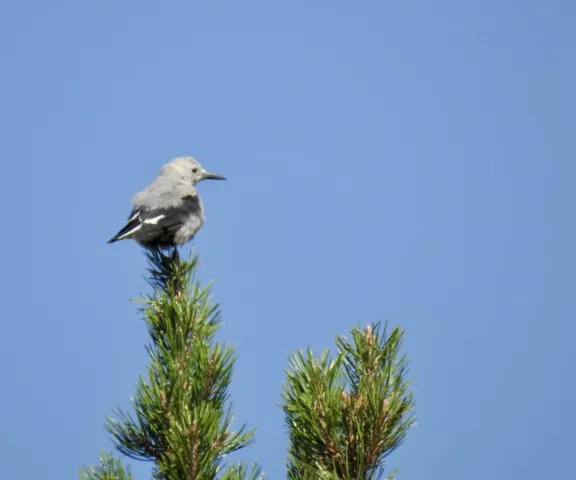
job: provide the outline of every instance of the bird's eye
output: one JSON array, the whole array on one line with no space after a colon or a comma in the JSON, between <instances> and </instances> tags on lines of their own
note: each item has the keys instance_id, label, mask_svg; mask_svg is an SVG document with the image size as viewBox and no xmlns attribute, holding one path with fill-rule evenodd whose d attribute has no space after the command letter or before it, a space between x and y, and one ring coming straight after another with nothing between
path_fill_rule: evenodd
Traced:
<instances>
[{"instance_id":1,"label":"bird's eye","mask_svg":"<svg viewBox=\"0 0 576 480\"><path fill-rule=\"evenodd\" d=\"M193 167L192 170L193 173L197 173L198 172L198 168L197 167Z\"/></svg>"}]
</instances>

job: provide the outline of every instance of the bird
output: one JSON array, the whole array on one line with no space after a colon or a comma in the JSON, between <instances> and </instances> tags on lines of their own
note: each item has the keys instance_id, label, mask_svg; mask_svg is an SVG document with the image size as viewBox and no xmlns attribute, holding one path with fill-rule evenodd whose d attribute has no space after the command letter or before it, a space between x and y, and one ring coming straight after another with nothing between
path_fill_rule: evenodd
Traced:
<instances>
[{"instance_id":1,"label":"bird","mask_svg":"<svg viewBox=\"0 0 576 480\"><path fill-rule=\"evenodd\" d=\"M183 245L191 240L203 225L205 219L203 205L195 186L200 181L206 179L225 180L225 177L206 171L196 159L190 156L184 156L175 158L162 166L155 180L143 190L134 195L132 202L133 207L126 224L118 233L108 240L109 244L125 239L132 239L146 249L166 249Z\"/></svg>"}]
</instances>

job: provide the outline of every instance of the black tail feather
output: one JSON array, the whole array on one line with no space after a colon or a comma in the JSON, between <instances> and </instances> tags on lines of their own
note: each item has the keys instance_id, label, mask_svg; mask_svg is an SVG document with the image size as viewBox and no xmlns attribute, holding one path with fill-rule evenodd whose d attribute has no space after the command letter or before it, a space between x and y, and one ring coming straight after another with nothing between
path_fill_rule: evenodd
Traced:
<instances>
[{"instance_id":1,"label":"black tail feather","mask_svg":"<svg viewBox=\"0 0 576 480\"><path fill-rule=\"evenodd\" d=\"M115 242L121 240L120 236L121 237L127 233L131 230L133 230L139 223L139 219L135 218L133 220L128 222L119 232L110 239L109 239L107 243L110 244Z\"/></svg>"}]
</instances>

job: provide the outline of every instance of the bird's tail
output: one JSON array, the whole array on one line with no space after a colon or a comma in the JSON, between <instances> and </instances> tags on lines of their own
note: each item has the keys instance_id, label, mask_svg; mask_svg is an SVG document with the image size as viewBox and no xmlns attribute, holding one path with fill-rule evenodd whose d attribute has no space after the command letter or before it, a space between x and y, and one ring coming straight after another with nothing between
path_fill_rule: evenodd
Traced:
<instances>
[{"instance_id":1,"label":"bird's tail","mask_svg":"<svg viewBox=\"0 0 576 480\"><path fill-rule=\"evenodd\" d=\"M135 208L134 208L131 213L125 226L115 235L106 243L110 244L123 239L128 238L142 227L142 223L140 222L139 217L140 212Z\"/></svg>"},{"instance_id":2,"label":"bird's tail","mask_svg":"<svg viewBox=\"0 0 576 480\"><path fill-rule=\"evenodd\" d=\"M125 226L115 235L110 239L108 241L109 244L123 239L128 238L135 232L141 228L141 224L135 220L130 222Z\"/></svg>"},{"instance_id":3,"label":"bird's tail","mask_svg":"<svg viewBox=\"0 0 576 480\"><path fill-rule=\"evenodd\" d=\"M120 240L123 239L126 232L124 230L126 229L124 228L121 230L111 238L109 239L107 243L110 244L111 244Z\"/></svg>"}]
</instances>

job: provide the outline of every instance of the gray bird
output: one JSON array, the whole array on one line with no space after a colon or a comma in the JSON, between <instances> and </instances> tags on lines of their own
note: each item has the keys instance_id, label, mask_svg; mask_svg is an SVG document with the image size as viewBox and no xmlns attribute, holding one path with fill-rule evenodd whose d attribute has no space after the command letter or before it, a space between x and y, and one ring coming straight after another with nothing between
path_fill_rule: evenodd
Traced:
<instances>
[{"instance_id":1,"label":"gray bird","mask_svg":"<svg viewBox=\"0 0 576 480\"><path fill-rule=\"evenodd\" d=\"M222 176L207 172L193 157L178 157L163 166L154 182L133 197L132 201L133 207L126 225L114 236L107 243L112 243L124 239L133 239L145 248L167 248L178 245L182 245L191 240L204 223L203 205L194 185L201 180L207 179L226 180Z\"/></svg>"}]
</instances>

